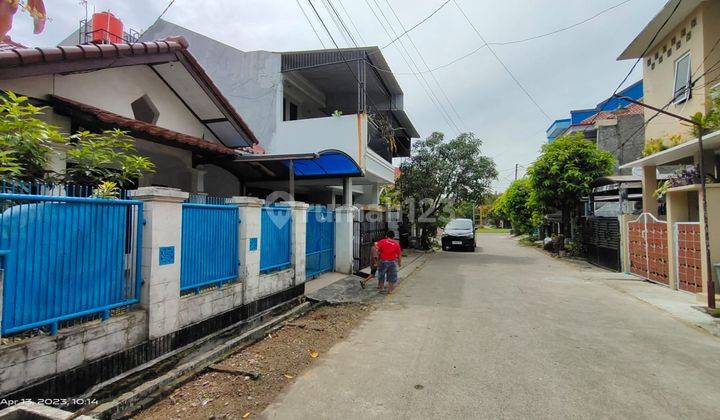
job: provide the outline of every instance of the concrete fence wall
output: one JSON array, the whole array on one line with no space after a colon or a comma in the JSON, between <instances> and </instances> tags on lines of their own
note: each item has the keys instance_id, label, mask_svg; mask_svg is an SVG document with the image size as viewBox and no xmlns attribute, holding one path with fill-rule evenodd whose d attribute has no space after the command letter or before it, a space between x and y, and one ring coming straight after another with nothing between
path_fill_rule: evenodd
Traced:
<instances>
[{"instance_id":1,"label":"concrete fence wall","mask_svg":"<svg viewBox=\"0 0 720 420\"><path fill-rule=\"evenodd\" d=\"M155 187L143 187L134 192L134 197L144 202L144 221L142 241L142 288L140 305L124 314L63 329L53 336L42 335L23 339L12 339L0 346L0 396L44 378L69 370L107 355L125 350L148 339L160 337L240 306L293 287L305 282L306 230L307 204L299 202L281 203L292 208L292 263L289 269L260 276L260 211L263 201L253 197L232 197L228 203L238 206L239 221L238 226L238 258L240 267L237 281L204 289L200 293L180 294L180 272L182 249L182 204L189 194L176 189Z\"/></svg>"}]
</instances>

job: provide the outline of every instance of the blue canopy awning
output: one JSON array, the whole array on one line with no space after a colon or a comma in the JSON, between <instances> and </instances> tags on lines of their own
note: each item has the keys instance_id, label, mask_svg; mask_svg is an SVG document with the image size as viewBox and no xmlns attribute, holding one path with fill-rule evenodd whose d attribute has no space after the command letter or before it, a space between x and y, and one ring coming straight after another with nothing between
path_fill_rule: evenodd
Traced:
<instances>
[{"instance_id":1,"label":"blue canopy awning","mask_svg":"<svg viewBox=\"0 0 720 420\"><path fill-rule=\"evenodd\" d=\"M291 176L289 170L292 161L294 179L323 178L334 178L357 177L362 176L362 171L353 158L340 150L325 150L317 153L272 155L249 155L241 156L235 159L236 164L240 164L244 179L251 181L260 180L287 179Z\"/></svg>"},{"instance_id":2,"label":"blue canopy awning","mask_svg":"<svg viewBox=\"0 0 720 420\"><path fill-rule=\"evenodd\" d=\"M362 172L353 159L345 153L334 150L327 150L319 153L316 158L297 160L293 160L294 173L296 178L311 177L338 177L361 176ZM284 164L289 165L288 161Z\"/></svg>"}]
</instances>

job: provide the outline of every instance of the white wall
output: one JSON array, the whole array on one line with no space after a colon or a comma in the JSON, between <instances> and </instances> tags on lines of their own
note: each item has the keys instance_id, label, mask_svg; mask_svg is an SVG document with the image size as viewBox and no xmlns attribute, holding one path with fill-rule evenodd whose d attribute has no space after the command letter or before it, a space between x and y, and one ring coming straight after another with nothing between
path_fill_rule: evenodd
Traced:
<instances>
[{"instance_id":1,"label":"white wall","mask_svg":"<svg viewBox=\"0 0 720 420\"><path fill-rule=\"evenodd\" d=\"M367 122L364 118L362 123L363 137L359 143L358 138L358 115L344 115L337 117L318 118L280 122L277 132L268 152L280 154L291 153L302 153L315 152L330 149L340 150L346 153L358 163L362 169L362 161L364 157L366 148L366 136Z\"/></svg>"},{"instance_id":2,"label":"white wall","mask_svg":"<svg viewBox=\"0 0 720 420\"><path fill-rule=\"evenodd\" d=\"M217 142L215 138L194 116L154 72L146 66L129 66L67 75L50 75L0 81L0 89L9 90L40 99L52 94L70 99L130 118L134 118L130 103L147 94L160 113L156 125L167 129Z\"/></svg>"},{"instance_id":3,"label":"white wall","mask_svg":"<svg viewBox=\"0 0 720 420\"><path fill-rule=\"evenodd\" d=\"M268 147L275 133L277 123L282 120L282 87L281 54L267 51L244 52L175 24L159 19L141 37L141 41L151 41L171 36L184 36L189 44L189 50L203 67L231 104L251 128L263 147Z\"/></svg>"}]
</instances>

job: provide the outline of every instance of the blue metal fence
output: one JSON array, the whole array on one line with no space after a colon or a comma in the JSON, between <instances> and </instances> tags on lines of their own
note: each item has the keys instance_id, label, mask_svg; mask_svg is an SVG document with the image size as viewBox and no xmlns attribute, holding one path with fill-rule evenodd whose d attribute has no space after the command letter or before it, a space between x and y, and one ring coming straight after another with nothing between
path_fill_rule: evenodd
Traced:
<instances>
[{"instance_id":1,"label":"blue metal fence","mask_svg":"<svg viewBox=\"0 0 720 420\"><path fill-rule=\"evenodd\" d=\"M231 205L184 203L182 209L182 239L180 287L181 291L193 290L197 292L203 287L215 285L237 280L238 276L238 227L239 219L237 206Z\"/></svg>"},{"instance_id":2,"label":"blue metal fence","mask_svg":"<svg viewBox=\"0 0 720 420\"><path fill-rule=\"evenodd\" d=\"M292 229L292 213L290 207L278 206L261 207L261 238L260 261L260 273L267 273L282 270L291 267L292 245L291 231Z\"/></svg>"},{"instance_id":3,"label":"blue metal fence","mask_svg":"<svg viewBox=\"0 0 720 420\"><path fill-rule=\"evenodd\" d=\"M56 333L59 323L76 318L99 314L106 319L112 309L138 303L140 290L140 251L142 228L142 201L65 196L81 191L80 195L90 195L92 190L77 190L62 186L28 184L19 188L15 185L9 188L4 182L0 188L0 257L4 271L2 319L2 335L8 335L30 329L49 326L52 333Z\"/></svg>"},{"instance_id":4,"label":"blue metal fence","mask_svg":"<svg viewBox=\"0 0 720 420\"><path fill-rule=\"evenodd\" d=\"M334 212L321 206L311 206L307 212L306 239L306 277L312 277L325 272L334 270L334 225Z\"/></svg>"}]
</instances>

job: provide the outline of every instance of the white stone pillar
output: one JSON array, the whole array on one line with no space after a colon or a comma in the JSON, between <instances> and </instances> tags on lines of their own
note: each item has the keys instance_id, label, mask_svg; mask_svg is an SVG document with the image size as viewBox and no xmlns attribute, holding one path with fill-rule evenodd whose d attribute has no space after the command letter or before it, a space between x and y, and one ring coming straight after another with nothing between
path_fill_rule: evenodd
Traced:
<instances>
[{"instance_id":1,"label":"white stone pillar","mask_svg":"<svg viewBox=\"0 0 720 420\"><path fill-rule=\"evenodd\" d=\"M238 246L240 269L240 277L243 284L243 304L255 300L259 294L260 260L260 250L261 208L263 204L263 200L252 197L237 196L229 199L228 204L234 204L238 206L240 222L239 225L239 242Z\"/></svg>"},{"instance_id":2,"label":"white stone pillar","mask_svg":"<svg viewBox=\"0 0 720 420\"><path fill-rule=\"evenodd\" d=\"M343 178L343 206L353 206L353 198L352 193L353 185L352 178Z\"/></svg>"},{"instance_id":3,"label":"white stone pillar","mask_svg":"<svg viewBox=\"0 0 720 420\"><path fill-rule=\"evenodd\" d=\"M357 208L350 206L343 206L335 209L335 271L349 274L353 274L353 224L354 216L357 212Z\"/></svg>"},{"instance_id":4,"label":"white stone pillar","mask_svg":"<svg viewBox=\"0 0 720 420\"><path fill-rule=\"evenodd\" d=\"M292 255L291 260L294 271L294 285L303 284L306 280L306 237L307 215L308 204L303 202L294 201L280 204L291 207L292 217Z\"/></svg>"},{"instance_id":5,"label":"white stone pillar","mask_svg":"<svg viewBox=\"0 0 720 420\"><path fill-rule=\"evenodd\" d=\"M177 319L180 294L180 272L182 213L182 202L188 198L188 193L173 188L151 187L142 187L132 192L133 198L144 201L143 214L144 222L142 242L142 272L143 284L141 294L141 304L147 311L149 339L152 339L172 332L177 329Z\"/></svg>"},{"instance_id":6,"label":"white stone pillar","mask_svg":"<svg viewBox=\"0 0 720 420\"><path fill-rule=\"evenodd\" d=\"M651 214L657 217L658 215L658 202L654 195L657 188L657 183L656 166L647 166L643 168L643 177L642 182L643 192L642 190L643 198L643 211Z\"/></svg>"},{"instance_id":7,"label":"white stone pillar","mask_svg":"<svg viewBox=\"0 0 720 420\"><path fill-rule=\"evenodd\" d=\"M198 193L205 193L205 176L207 172L204 168L204 166L199 165L191 170L192 177L191 184L191 191Z\"/></svg>"}]
</instances>

